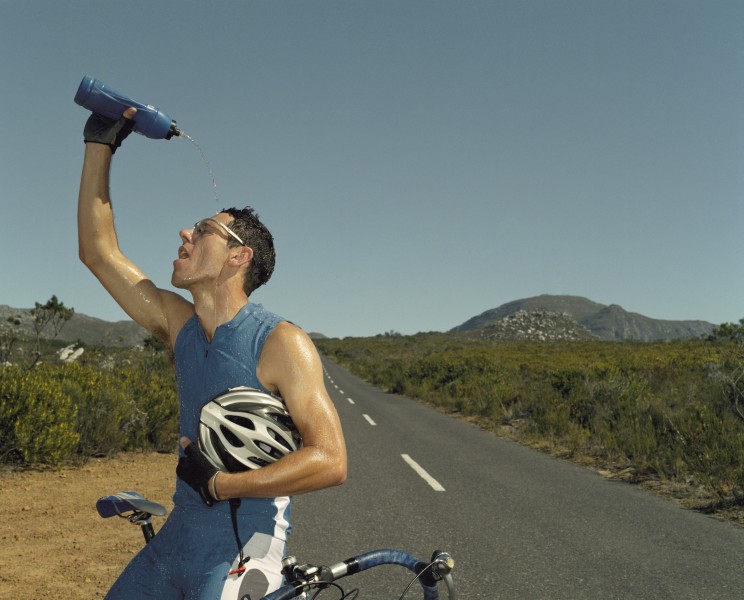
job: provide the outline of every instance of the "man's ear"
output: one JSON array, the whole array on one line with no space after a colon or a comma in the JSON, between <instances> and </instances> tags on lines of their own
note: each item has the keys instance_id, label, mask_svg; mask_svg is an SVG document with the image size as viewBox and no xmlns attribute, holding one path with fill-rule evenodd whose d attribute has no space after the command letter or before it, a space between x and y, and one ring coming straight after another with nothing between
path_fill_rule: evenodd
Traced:
<instances>
[{"instance_id":1,"label":"man's ear","mask_svg":"<svg viewBox=\"0 0 744 600\"><path fill-rule=\"evenodd\" d=\"M252 259L254 254L252 248L245 246L241 246L233 249L234 250L230 257L230 261L234 266L238 267L250 262Z\"/></svg>"}]
</instances>

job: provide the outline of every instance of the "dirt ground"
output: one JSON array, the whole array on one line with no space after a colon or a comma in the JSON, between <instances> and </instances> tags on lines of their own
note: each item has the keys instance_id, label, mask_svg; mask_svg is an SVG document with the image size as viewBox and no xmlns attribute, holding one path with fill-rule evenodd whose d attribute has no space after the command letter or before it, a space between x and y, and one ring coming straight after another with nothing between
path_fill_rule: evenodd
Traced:
<instances>
[{"instance_id":1,"label":"dirt ground","mask_svg":"<svg viewBox=\"0 0 744 600\"><path fill-rule=\"evenodd\" d=\"M119 573L144 543L140 528L116 517L103 519L98 516L95 505L97 498L125 490L133 490L171 510L171 498L175 484L176 454L139 453L122 455L108 459L93 459L84 466L60 469L0 470L0 600L70 600L102 598ZM695 491L678 486L672 487L645 481L643 487L687 506L695 506ZM744 526L744 510L740 508L716 515ZM622 472L607 471L594 465L584 465L612 478L625 479ZM164 520L156 517L153 521L156 532Z\"/></svg>"},{"instance_id":2,"label":"dirt ground","mask_svg":"<svg viewBox=\"0 0 744 600\"><path fill-rule=\"evenodd\" d=\"M121 570L144 543L140 528L118 517L103 519L98 516L95 506L97 498L126 490L134 490L151 500L172 508L171 498L175 484L176 454L143 453L139 454L123 454L113 459L94 459L79 468L8 471L0 471L0 599L67 600L102 598ZM153 521L156 531L164 519L155 517Z\"/></svg>"}]
</instances>

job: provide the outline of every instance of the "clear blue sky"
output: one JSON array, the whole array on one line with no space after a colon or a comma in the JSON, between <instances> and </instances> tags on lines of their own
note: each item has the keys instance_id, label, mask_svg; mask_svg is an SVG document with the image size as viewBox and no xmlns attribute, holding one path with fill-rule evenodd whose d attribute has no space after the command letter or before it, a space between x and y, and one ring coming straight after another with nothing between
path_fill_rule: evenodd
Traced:
<instances>
[{"instance_id":1,"label":"clear blue sky","mask_svg":"<svg viewBox=\"0 0 744 600\"><path fill-rule=\"evenodd\" d=\"M111 179L121 247L156 283L166 288L179 243L177 230L226 206L253 205L275 235L279 262L273 279L252 298L309 330L340 337L447 330L501 303L545 293L577 295L656 318L737 321L744 316L744 7L742 0L452 0L70 1L0 0L0 107L0 200L3 215L1 304L27 308L54 295L79 312L113 321L126 317L77 259L75 208L83 148L81 131L88 113L72 102L82 75L90 75L170 114L202 147L216 175L218 202L201 155L186 140L154 141L133 134L117 154Z\"/></svg>"}]
</instances>

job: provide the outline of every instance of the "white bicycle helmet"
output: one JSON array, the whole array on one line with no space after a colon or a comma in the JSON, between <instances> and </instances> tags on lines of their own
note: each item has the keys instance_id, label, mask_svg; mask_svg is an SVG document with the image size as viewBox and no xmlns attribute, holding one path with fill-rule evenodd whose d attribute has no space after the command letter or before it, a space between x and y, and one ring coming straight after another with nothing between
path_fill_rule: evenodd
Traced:
<instances>
[{"instance_id":1,"label":"white bicycle helmet","mask_svg":"<svg viewBox=\"0 0 744 600\"><path fill-rule=\"evenodd\" d=\"M230 472L237 472L259 468L271 463L301 447L302 441L283 402L277 397L251 387L235 387L228 390L205 405L201 410L198 442L201 449L218 469Z\"/></svg>"}]
</instances>

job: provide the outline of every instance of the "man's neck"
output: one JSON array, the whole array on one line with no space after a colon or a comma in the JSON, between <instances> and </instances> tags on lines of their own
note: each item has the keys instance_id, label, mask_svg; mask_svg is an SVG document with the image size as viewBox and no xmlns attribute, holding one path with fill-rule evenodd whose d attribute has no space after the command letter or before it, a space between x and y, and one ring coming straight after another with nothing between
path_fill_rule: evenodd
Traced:
<instances>
[{"instance_id":1,"label":"man's neck","mask_svg":"<svg viewBox=\"0 0 744 600\"><path fill-rule=\"evenodd\" d=\"M219 326L232 320L237 314L249 301L248 297L241 293L223 297L218 296L194 297L194 306L195 312L206 335L208 340L211 340L216 330Z\"/></svg>"}]
</instances>

